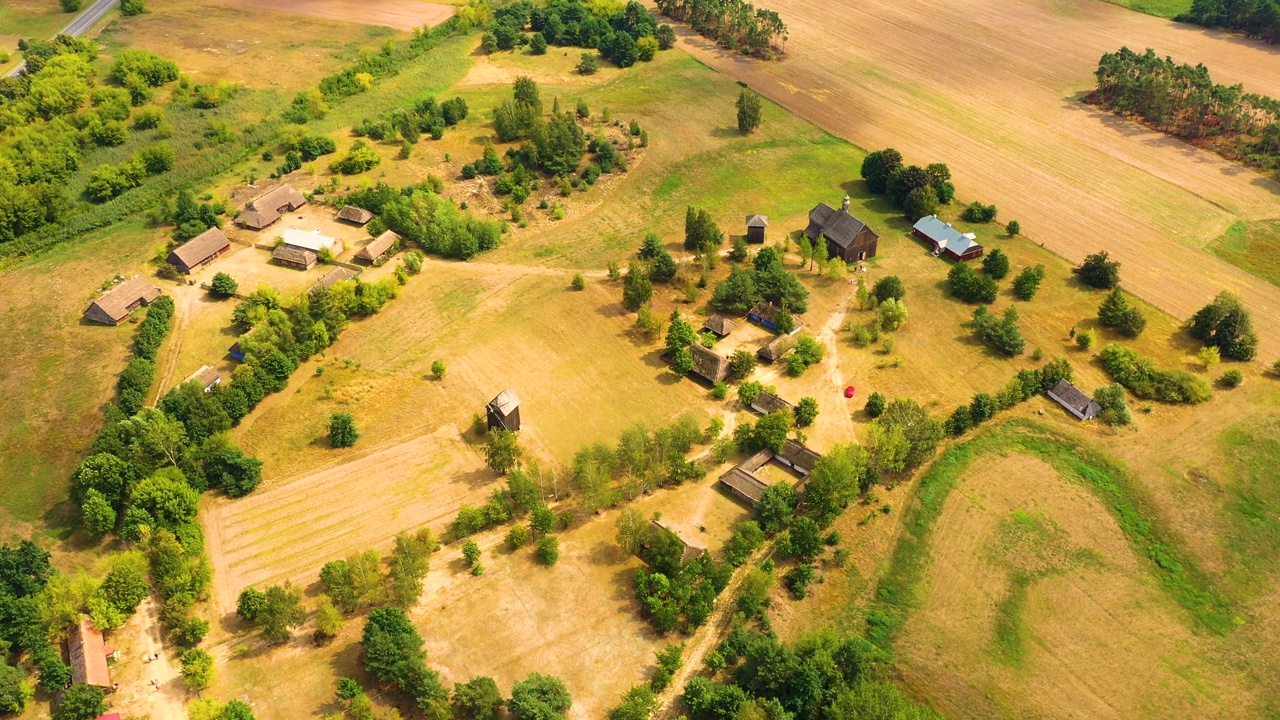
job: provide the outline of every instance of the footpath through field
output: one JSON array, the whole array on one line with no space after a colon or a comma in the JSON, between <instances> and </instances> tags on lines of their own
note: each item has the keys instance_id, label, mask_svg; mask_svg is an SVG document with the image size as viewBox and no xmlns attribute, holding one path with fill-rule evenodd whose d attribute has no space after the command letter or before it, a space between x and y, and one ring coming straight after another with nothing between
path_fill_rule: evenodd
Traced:
<instances>
[{"instance_id":1,"label":"footpath through field","mask_svg":"<svg viewBox=\"0 0 1280 720\"><path fill-rule=\"evenodd\" d=\"M1280 289L1216 258L1203 248L1236 221L1280 217L1280 184L1212 154L1081 103L1078 95L1092 87L1098 57L1123 45L1140 50L1149 47L1180 62L1205 63L1218 83L1242 83L1247 91L1280 97L1280 51L1241 38L1159 19L1093 0L1066 0L1052 3L1021 0L870 0L853 4L800 0L763 0L761 4L779 12L790 29L784 62L766 63L742 57L683 31L680 46L693 57L743 82L785 107L865 149L897 147L909 163L945 162L951 167L962 199L997 204L1001 220L1018 219L1029 237L1073 262L1104 248L1123 263L1124 287L1178 318L1186 318L1224 288L1240 295L1254 312L1264 360L1280 353ZM856 180L859 169L852 166L843 180Z\"/></svg>"}]
</instances>

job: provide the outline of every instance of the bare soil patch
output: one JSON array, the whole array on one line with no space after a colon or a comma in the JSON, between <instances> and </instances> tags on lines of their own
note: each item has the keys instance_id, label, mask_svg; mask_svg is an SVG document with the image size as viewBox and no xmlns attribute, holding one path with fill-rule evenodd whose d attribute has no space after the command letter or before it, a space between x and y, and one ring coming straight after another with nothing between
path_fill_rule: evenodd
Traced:
<instances>
[{"instance_id":1,"label":"bare soil patch","mask_svg":"<svg viewBox=\"0 0 1280 720\"><path fill-rule=\"evenodd\" d=\"M439 24L454 14L454 6L411 0L377 0L373 2L359 2L355 0L310 0L304 3L293 2L289 0L218 0L227 4L356 24L383 26L406 31Z\"/></svg>"},{"instance_id":2,"label":"bare soil patch","mask_svg":"<svg viewBox=\"0 0 1280 720\"><path fill-rule=\"evenodd\" d=\"M1151 581L1106 509L1086 488L1063 481L1046 462L1020 455L987 455L952 493L937 524L931 561L922 584L920 609L907 621L901 645L904 671L910 681L952 717L1012 716L1113 718L1246 715L1258 700L1240 686L1238 677L1215 662L1213 642L1190 631L1180 613ZM1028 586L1020 615L1025 655L1016 669L1000 661L996 652L997 609L1009 594L1012 575L1052 560L1048 551L1032 552L1001 537L1001 524L1018 514L1034 514L1062 534L1066 545L1077 547L1099 559L1048 573ZM1106 672L1100 668L1124 668L1123 672Z\"/></svg>"},{"instance_id":3,"label":"bare soil patch","mask_svg":"<svg viewBox=\"0 0 1280 720\"><path fill-rule=\"evenodd\" d=\"M1280 185L1245 168L1077 102L1076 94L1090 87L1098 56L1121 46L1151 47L1180 61L1206 64L1220 83L1243 83L1247 91L1280 95L1280 55L1260 45L1228 35L1172 23L1098 2L1018 3L978 0L947 4L924 0L833 5L815 0L777 0L766 4L780 12L790 28L787 61L763 64L715 48L699 38L686 36L681 42L686 51L829 130L866 148L897 147L910 162L947 162L963 197L998 204L1002 220L1018 219L1029 236L1072 261L1104 248L1124 263L1125 286L1176 317L1185 318L1223 288L1239 293L1253 309L1268 354L1280 349L1280 291L1202 250L1237 219L1253 220L1277 216Z\"/></svg>"}]
</instances>

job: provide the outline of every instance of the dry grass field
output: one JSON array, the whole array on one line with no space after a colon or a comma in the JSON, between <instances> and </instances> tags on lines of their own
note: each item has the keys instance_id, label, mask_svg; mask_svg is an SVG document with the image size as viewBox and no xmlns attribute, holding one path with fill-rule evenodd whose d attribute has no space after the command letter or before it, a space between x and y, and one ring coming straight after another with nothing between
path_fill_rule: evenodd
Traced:
<instances>
[{"instance_id":1,"label":"dry grass field","mask_svg":"<svg viewBox=\"0 0 1280 720\"><path fill-rule=\"evenodd\" d=\"M690 53L821 126L865 148L897 147L909 162L948 162L962 198L998 204L1002 220L1018 219L1028 234L1073 262L1104 248L1125 264L1125 285L1176 317L1185 318L1222 288L1239 293L1254 309L1267 357L1280 352L1280 290L1201 250L1234 223L1280 216L1280 184L1218 157L1081 104L1076 95L1089 88L1099 55L1121 47L1152 48L1181 62L1205 63L1219 83L1242 83L1248 91L1280 97L1280 56L1265 46L1230 35L1174 23L1091 0L1010 3L982 0L948 3L925 0L834 5L810 0L773 0L764 4L780 13L790 28L785 62L761 63L715 49L699 38L685 37L681 45Z\"/></svg>"},{"instance_id":2,"label":"dry grass field","mask_svg":"<svg viewBox=\"0 0 1280 720\"><path fill-rule=\"evenodd\" d=\"M453 15L454 9L452 5L408 0L379 0L373 3L348 0L312 0L303 4L281 0L221 0L226 3L237 6L363 25L388 27L403 31L439 24Z\"/></svg>"}]
</instances>

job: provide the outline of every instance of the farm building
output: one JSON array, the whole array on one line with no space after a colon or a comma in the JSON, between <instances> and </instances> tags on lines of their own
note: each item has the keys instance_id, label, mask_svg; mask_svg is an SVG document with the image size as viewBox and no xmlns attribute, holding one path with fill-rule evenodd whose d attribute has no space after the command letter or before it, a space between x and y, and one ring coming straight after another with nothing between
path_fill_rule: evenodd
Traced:
<instances>
[{"instance_id":1,"label":"farm building","mask_svg":"<svg viewBox=\"0 0 1280 720\"><path fill-rule=\"evenodd\" d=\"M1050 397L1080 420L1090 420L1101 412L1101 406L1094 400L1067 380L1061 380L1046 392Z\"/></svg>"},{"instance_id":2,"label":"farm building","mask_svg":"<svg viewBox=\"0 0 1280 720\"><path fill-rule=\"evenodd\" d=\"M667 533L674 537L680 542L682 549L682 554L680 560L680 564L682 565L701 555L708 550L705 547L692 543L685 539L676 529L665 523L660 519L656 519L651 522L652 528L656 531Z\"/></svg>"},{"instance_id":3,"label":"farm building","mask_svg":"<svg viewBox=\"0 0 1280 720\"><path fill-rule=\"evenodd\" d=\"M747 226L746 239L748 243L763 243L766 241L765 234L769 219L765 216L757 214L746 216L746 228Z\"/></svg>"},{"instance_id":4,"label":"farm building","mask_svg":"<svg viewBox=\"0 0 1280 720\"><path fill-rule=\"evenodd\" d=\"M728 372L729 360L715 352L694 342L689 348L694 363L693 372L711 383L715 383L724 379Z\"/></svg>"},{"instance_id":5,"label":"farm building","mask_svg":"<svg viewBox=\"0 0 1280 720\"><path fill-rule=\"evenodd\" d=\"M374 217L373 213L361 208L351 205L346 205L340 211L337 216L338 220L362 227L370 222Z\"/></svg>"},{"instance_id":6,"label":"farm building","mask_svg":"<svg viewBox=\"0 0 1280 720\"><path fill-rule=\"evenodd\" d=\"M355 256L356 260L375 265L380 264L400 239L399 235L393 231L387 230L365 245Z\"/></svg>"},{"instance_id":7,"label":"farm building","mask_svg":"<svg viewBox=\"0 0 1280 720\"><path fill-rule=\"evenodd\" d=\"M776 322L781 308L772 304L771 302L761 301L754 306L748 313L748 319L762 326L775 332L779 332ZM801 322L793 317L795 324L791 332L792 335L799 330L802 326Z\"/></svg>"},{"instance_id":8,"label":"farm building","mask_svg":"<svg viewBox=\"0 0 1280 720\"><path fill-rule=\"evenodd\" d=\"M91 303L85 312L84 317L91 321L112 325L118 325L128 318L131 313L138 308L149 304L162 294L160 289L154 286L139 276L135 276L129 280L121 283Z\"/></svg>"},{"instance_id":9,"label":"farm building","mask_svg":"<svg viewBox=\"0 0 1280 720\"><path fill-rule=\"evenodd\" d=\"M503 429L511 431L519 431L521 427L521 421L519 409L520 401L514 390L507 388L487 404L486 408L487 416L487 426L490 430L495 429Z\"/></svg>"},{"instance_id":10,"label":"farm building","mask_svg":"<svg viewBox=\"0 0 1280 720\"><path fill-rule=\"evenodd\" d=\"M768 414L782 410L793 410L794 406L777 395L768 391L761 391L751 403L750 407L754 410L762 414Z\"/></svg>"},{"instance_id":11,"label":"farm building","mask_svg":"<svg viewBox=\"0 0 1280 720\"><path fill-rule=\"evenodd\" d=\"M972 233L963 233L941 220L935 214L921 219L913 226L913 235L932 246L934 255L941 255L956 262L969 260L981 257L984 251L983 246L976 242L976 236Z\"/></svg>"},{"instance_id":12,"label":"farm building","mask_svg":"<svg viewBox=\"0 0 1280 720\"><path fill-rule=\"evenodd\" d=\"M306 198L290 185L284 184L252 200L245 206L236 220L237 225L254 230L261 230L277 222L285 213L294 211L306 204Z\"/></svg>"},{"instance_id":13,"label":"farm building","mask_svg":"<svg viewBox=\"0 0 1280 720\"><path fill-rule=\"evenodd\" d=\"M194 381L198 382L205 392L209 392L221 382L221 376L215 368L205 365L186 378L183 383Z\"/></svg>"},{"instance_id":14,"label":"farm building","mask_svg":"<svg viewBox=\"0 0 1280 720\"><path fill-rule=\"evenodd\" d=\"M780 358L796 344L797 336L793 334L787 335L779 335L764 345L757 352L757 357L763 362L771 364Z\"/></svg>"},{"instance_id":15,"label":"farm building","mask_svg":"<svg viewBox=\"0 0 1280 720\"><path fill-rule=\"evenodd\" d=\"M356 277L358 272L342 266L338 266L329 271L313 286L327 288L331 287L337 283L343 281Z\"/></svg>"},{"instance_id":16,"label":"farm building","mask_svg":"<svg viewBox=\"0 0 1280 720\"><path fill-rule=\"evenodd\" d=\"M343 243L338 239L322 234L317 230L307 231L290 228L284 230L281 237L286 245L318 253L325 249L336 257L344 250Z\"/></svg>"},{"instance_id":17,"label":"farm building","mask_svg":"<svg viewBox=\"0 0 1280 720\"><path fill-rule=\"evenodd\" d=\"M720 315L713 315L705 321L701 329L712 333L721 338L727 337L737 326L734 322Z\"/></svg>"},{"instance_id":18,"label":"farm building","mask_svg":"<svg viewBox=\"0 0 1280 720\"><path fill-rule=\"evenodd\" d=\"M731 494L742 500L752 507L759 503L768 485L751 472L746 471L738 467L734 467L721 476L718 483L722 486Z\"/></svg>"},{"instance_id":19,"label":"farm building","mask_svg":"<svg viewBox=\"0 0 1280 720\"><path fill-rule=\"evenodd\" d=\"M303 270L309 270L317 263L319 255L315 252L285 244L274 248L271 259L280 264Z\"/></svg>"},{"instance_id":20,"label":"farm building","mask_svg":"<svg viewBox=\"0 0 1280 720\"><path fill-rule=\"evenodd\" d=\"M78 623L71 626L68 638L68 653L72 670L72 683L96 686L109 691L113 688L108 665L108 660L115 652L106 645L103 635L93 626L88 618L82 616Z\"/></svg>"},{"instance_id":21,"label":"farm building","mask_svg":"<svg viewBox=\"0 0 1280 720\"><path fill-rule=\"evenodd\" d=\"M821 237L826 245L828 257L836 257L848 262L860 261L876 256L878 241L878 235L863 222L848 213L850 198L846 195L843 200L841 209L837 210L821 202L809 212L809 223L803 234L816 243Z\"/></svg>"},{"instance_id":22,"label":"farm building","mask_svg":"<svg viewBox=\"0 0 1280 720\"><path fill-rule=\"evenodd\" d=\"M807 477L813 470L821 455L793 439L786 439L781 452L776 455L775 459L799 473Z\"/></svg>"},{"instance_id":23,"label":"farm building","mask_svg":"<svg viewBox=\"0 0 1280 720\"><path fill-rule=\"evenodd\" d=\"M184 273L190 274L213 261L230 250L231 245L229 240L219 227L211 227L172 251L168 256L166 261Z\"/></svg>"}]
</instances>

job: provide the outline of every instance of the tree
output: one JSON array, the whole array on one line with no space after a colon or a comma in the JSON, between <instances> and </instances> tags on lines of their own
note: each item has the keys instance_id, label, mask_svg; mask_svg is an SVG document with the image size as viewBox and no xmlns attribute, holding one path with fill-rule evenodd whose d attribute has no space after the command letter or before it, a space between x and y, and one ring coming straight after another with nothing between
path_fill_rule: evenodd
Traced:
<instances>
[{"instance_id":1,"label":"tree","mask_svg":"<svg viewBox=\"0 0 1280 720\"><path fill-rule=\"evenodd\" d=\"M860 170L861 177L865 180L869 190L874 193L883 194L886 190L886 185L891 174L902 166L902 155L894 149L890 148L885 150L873 151L865 157Z\"/></svg>"},{"instance_id":2,"label":"tree","mask_svg":"<svg viewBox=\"0 0 1280 720\"><path fill-rule=\"evenodd\" d=\"M648 539L650 530L650 523L640 511L630 507L626 507L620 513L616 522L617 531L616 538L621 549L628 555L637 555Z\"/></svg>"},{"instance_id":3,"label":"tree","mask_svg":"<svg viewBox=\"0 0 1280 720\"><path fill-rule=\"evenodd\" d=\"M1111 289L1119 286L1119 276L1120 262L1109 260L1109 255L1105 250L1101 252L1087 256L1081 266L1075 269L1075 273L1080 277L1081 281L1090 286L1101 289Z\"/></svg>"},{"instance_id":4,"label":"tree","mask_svg":"<svg viewBox=\"0 0 1280 720\"><path fill-rule=\"evenodd\" d=\"M493 678L481 676L455 685L451 704L456 715L463 720L497 720L504 701Z\"/></svg>"},{"instance_id":5,"label":"tree","mask_svg":"<svg viewBox=\"0 0 1280 720\"><path fill-rule=\"evenodd\" d=\"M1206 371L1216 364L1220 361L1220 351L1218 347L1214 346L1205 346L1200 349L1198 355L1200 360Z\"/></svg>"},{"instance_id":6,"label":"tree","mask_svg":"<svg viewBox=\"0 0 1280 720\"><path fill-rule=\"evenodd\" d=\"M666 345L668 353L676 354L697 342L698 338L697 334L691 323L683 319L677 311L673 311L670 317L670 322L666 337Z\"/></svg>"},{"instance_id":7,"label":"tree","mask_svg":"<svg viewBox=\"0 0 1280 720\"><path fill-rule=\"evenodd\" d=\"M1021 230L1020 223L1015 220L1010 220L1006 226L1006 233L1011 236L1016 236L1020 234Z\"/></svg>"},{"instance_id":8,"label":"tree","mask_svg":"<svg viewBox=\"0 0 1280 720\"><path fill-rule=\"evenodd\" d=\"M207 651L196 648L187 650L181 655L181 673L184 683L188 688L198 691L208 688L213 682L215 674L214 658Z\"/></svg>"},{"instance_id":9,"label":"tree","mask_svg":"<svg viewBox=\"0 0 1280 720\"><path fill-rule=\"evenodd\" d=\"M53 714L53 720L92 720L106 713L105 695L103 689L98 687L84 684L76 684L67 688L63 693L57 708Z\"/></svg>"},{"instance_id":10,"label":"tree","mask_svg":"<svg viewBox=\"0 0 1280 720\"><path fill-rule=\"evenodd\" d=\"M816 399L811 397L803 397L797 404L794 412L796 425L799 427L806 427L812 424L818 415L819 409Z\"/></svg>"},{"instance_id":11,"label":"tree","mask_svg":"<svg viewBox=\"0 0 1280 720\"><path fill-rule=\"evenodd\" d=\"M1045 276L1045 268L1041 263L1033 267L1024 268L1013 280L1012 287L1015 296L1024 301L1028 301L1034 298L1040 284Z\"/></svg>"},{"instance_id":12,"label":"tree","mask_svg":"<svg viewBox=\"0 0 1280 720\"><path fill-rule=\"evenodd\" d=\"M1188 321L1187 328L1190 335L1204 344L1218 347L1223 358L1241 361L1252 360L1256 354L1258 338L1252 327L1250 315L1238 297L1228 292L1222 292L1209 304L1200 310Z\"/></svg>"},{"instance_id":13,"label":"tree","mask_svg":"<svg viewBox=\"0 0 1280 720\"><path fill-rule=\"evenodd\" d=\"M335 637L340 630L343 623L343 617L331 598L326 594L321 594L317 600L315 616L315 640L320 641L327 640Z\"/></svg>"},{"instance_id":14,"label":"tree","mask_svg":"<svg viewBox=\"0 0 1280 720\"><path fill-rule=\"evenodd\" d=\"M755 354L745 349L738 349L730 356L727 379L731 382L738 382L750 376L757 366L757 362Z\"/></svg>"},{"instance_id":15,"label":"tree","mask_svg":"<svg viewBox=\"0 0 1280 720\"><path fill-rule=\"evenodd\" d=\"M762 494L761 500L756 506L755 511L761 528L766 532L772 534L787 528L791 523L798 505L799 499L794 487L788 483L777 483L768 486Z\"/></svg>"},{"instance_id":16,"label":"tree","mask_svg":"<svg viewBox=\"0 0 1280 720\"><path fill-rule=\"evenodd\" d=\"M902 300L906 294L906 289L900 278L896 276L887 276L878 280L873 286L870 293L875 296L878 302L882 303L891 298L895 300Z\"/></svg>"},{"instance_id":17,"label":"tree","mask_svg":"<svg viewBox=\"0 0 1280 720\"><path fill-rule=\"evenodd\" d=\"M576 70L583 75L594 75L600 68L598 57L596 52L583 52L580 57L580 61L576 66Z\"/></svg>"},{"instance_id":18,"label":"tree","mask_svg":"<svg viewBox=\"0 0 1280 720\"><path fill-rule=\"evenodd\" d=\"M845 506L857 496L860 488L860 480L867 468L867 454L859 447L852 445L837 445L819 459L805 484L803 510L820 525L826 526L837 518Z\"/></svg>"},{"instance_id":19,"label":"tree","mask_svg":"<svg viewBox=\"0 0 1280 720\"><path fill-rule=\"evenodd\" d=\"M909 221L915 222L923 218L936 214L940 206L940 202L936 191L932 185L921 186L910 190L902 202L904 213Z\"/></svg>"},{"instance_id":20,"label":"tree","mask_svg":"<svg viewBox=\"0 0 1280 720\"><path fill-rule=\"evenodd\" d=\"M629 310L635 311L649 302L653 295L652 284L644 267L632 261L624 278L622 305Z\"/></svg>"},{"instance_id":21,"label":"tree","mask_svg":"<svg viewBox=\"0 0 1280 720\"><path fill-rule=\"evenodd\" d=\"M306 613L301 604L302 590L288 582L283 585L272 586L265 592L263 605L255 621L261 628L263 638L270 644L279 644L288 640L291 629L299 626L306 620Z\"/></svg>"},{"instance_id":22,"label":"tree","mask_svg":"<svg viewBox=\"0 0 1280 720\"><path fill-rule=\"evenodd\" d=\"M880 474L901 472L905 469L907 456L910 451L910 443L901 427L873 422L868 428L865 442L868 452L868 466Z\"/></svg>"},{"instance_id":23,"label":"tree","mask_svg":"<svg viewBox=\"0 0 1280 720\"><path fill-rule=\"evenodd\" d=\"M515 432L503 429L491 429L487 435L485 451L486 463L491 469L500 474L505 475L517 467L523 452L518 443L518 437Z\"/></svg>"},{"instance_id":24,"label":"tree","mask_svg":"<svg viewBox=\"0 0 1280 720\"><path fill-rule=\"evenodd\" d=\"M953 265L948 272L948 280L952 294L966 302L977 303L990 303L995 301L998 293L998 287L994 279L988 276L976 274L967 263L961 262Z\"/></svg>"},{"instance_id":25,"label":"tree","mask_svg":"<svg viewBox=\"0 0 1280 720\"><path fill-rule=\"evenodd\" d=\"M472 540L468 540L462 547L461 552L465 563L468 568L474 567L481 557L482 551L476 542Z\"/></svg>"},{"instance_id":26,"label":"tree","mask_svg":"<svg viewBox=\"0 0 1280 720\"><path fill-rule=\"evenodd\" d=\"M93 538L101 538L115 529L117 518L116 510L97 489L91 488L86 493L84 502L81 507L82 518L86 530Z\"/></svg>"},{"instance_id":27,"label":"tree","mask_svg":"<svg viewBox=\"0 0 1280 720\"><path fill-rule=\"evenodd\" d=\"M120 9L123 16L135 16L146 12L146 8L143 0L121 0L120 5Z\"/></svg>"},{"instance_id":28,"label":"tree","mask_svg":"<svg viewBox=\"0 0 1280 720\"><path fill-rule=\"evenodd\" d=\"M752 271L739 267L733 267L727 279L717 284L710 303L712 307L723 311L735 313L745 313L760 300L761 296L756 286L755 277Z\"/></svg>"},{"instance_id":29,"label":"tree","mask_svg":"<svg viewBox=\"0 0 1280 720\"><path fill-rule=\"evenodd\" d=\"M974 312L972 320L965 325L972 330L985 342L1003 354L1010 356L1019 355L1025 350L1025 341L1021 334L1018 324L1018 313L1014 307L1007 308L1003 316L997 316L987 310L986 306L981 306Z\"/></svg>"},{"instance_id":30,"label":"tree","mask_svg":"<svg viewBox=\"0 0 1280 720\"><path fill-rule=\"evenodd\" d=\"M255 622L266 605L266 595L252 587L248 587L241 592L238 598L236 613L244 620L248 622Z\"/></svg>"},{"instance_id":31,"label":"tree","mask_svg":"<svg viewBox=\"0 0 1280 720\"><path fill-rule=\"evenodd\" d=\"M884 425L901 427L910 446L903 465L908 470L918 467L931 457L943 436L942 424L928 416L928 412L913 399L898 399L888 403L884 413L875 421Z\"/></svg>"},{"instance_id":32,"label":"tree","mask_svg":"<svg viewBox=\"0 0 1280 720\"><path fill-rule=\"evenodd\" d=\"M34 696L34 689L21 670L7 664L4 659L0 658L0 713L21 713Z\"/></svg>"},{"instance_id":33,"label":"tree","mask_svg":"<svg viewBox=\"0 0 1280 720\"><path fill-rule=\"evenodd\" d=\"M648 720L656 705L656 697L652 688L645 685L637 685L632 687L625 693L621 704L611 709L608 714L608 720Z\"/></svg>"},{"instance_id":34,"label":"tree","mask_svg":"<svg viewBox=\"0 0 1280 720\"><path fill-rule=\"evenodd\" d=\"M150 594L150 584L147 577L148 569L147 560L141 552L133 551L116 555L111 558L110 567L98 589L96 594L104 599L124 617L132 615L140 604Z\"/></svg>"},{"instance_id":35,"label":"tree","mask_svg":"<svg viewBox=\"0 0 1280 720\"><path fill-rule=\"evenodd\" d=\"M380 682L394 684L402 690L410 691L416 696L428 698L439 682L435 674L425 667L426 655L422 638L403 610L396 608L375 608L370 614L366 622L360 643L363 650L363 662L365 670Z\"/></svg>"},{"instance_id":36,"label":"tree","mask_svg":"<svg viewBox=\"0 0 1280 720\"><path fill-rule=\"evenodd\" d=\"M507 706L513 720L563 720L572 703L571 697L563 682L554 676L532 673L523 680L515 682Z\"/></svg>"},{"instance_id":37,"label":"tree","mask_svg":"<svg viewBox=\"0 0 1280 720\"><path fill-rule=\"evenodd\" d=\"M81 0L60 0L60 4L63 11L68 13L80 11L81 6Z\"/></svg>"},{"instance_id":38,"label":"tree","mask_svg":"<svg viewBox=\"0 0 1280 720\"><path fill-rule=\"evenodd\" d=\"M446 375L447 369L444 363L440 360L434 360L431 365L431 371L434 377L438 380L443 380Z\"/></svg>"},{"instance_id":39,"label":"tree","mask_svg":"<svg viewBox=\"0 0 1280 720\"><path fill-rule=\"evenodd\" d=\"M802 562L810 562L820 555L823 547L821 529L815 520L805 515L794 519L789 529L789 547L790 553Z\"/></svg>"},{"instance_id":40,"label":"tree","mask_svg":"<svg viewBox=\"0 0 1280 720\"><path fill-rule=\"evenodd\" d=\"M542 33L538 32L533 34L530 41L530 52L534 55L545 55L547 51L547 41L545 37Z\"/></svg>"},{"instance_id":41,"label":"tree","mask_svg":"<svg viewBox=\"0 0 1280 720\"><path fill-rule=\"evenodd\" d=\"M226 298L235 295L238 289L238 283L233 277L226 273L222 272L218 272L213 277L210 287L211 293L217 297Z\"/></svg>"},{"instance_id":42,"label":"tree","mask_svg":"<svg viewBox=\"0 0 1280 720\"><path fill-rule=\"evenodd\" d=\"M656 29L656 39L658 40L660 50L666 50L672 48L677 40L677 37L673 27L668 24L661 24Z\"/></svg>"},{"instance_id":43,"label":"tree","mask_svg":"<svg viewBox=\"0 0 1280 720\"><path fill-rule=\"evenodd\" d=\"M551 535L546 535L539 539L536 545L535 555L539 563L548 566L553 566L557 563L560 553L558 539Z\"/></svg>"},{"instance_id":44,"label":"tree","mask_svg":"<svg viewBox=\"0 0 1280 720\"><path fill-rule=\"evenodd\" d=\"M868 416L874 419L878 417L884 412L886 405L886 400L884 396L878 392L874 392L869 395L866 403L864 409Z\"/></svg>"},{"instance_id":45,"label":"tree","mask_svg":"<svg viewBox=\"0 0 1280 720\"><path fill-rule=\"evenodd\" d=\"M724 560L735 567L741 566L764 541L764 533L755 521L748 520L736 523L731 538L726 542L723 552Z\"/></svg>"},{"instance_id":46,"label":"tree","mask_svg":"<svg viewBox=\"0 0 1280 720\"><path fill-rule=\"evenodd\" d=\"M793 416L790 410L785 409L773 412L761 418L755 425L752 438L753 444L757 449L768 449L776 453L781 451L793 424Z\"/></svg>"},{"instance_id":47,"label":"tree","mask_svg":"<svg viewBox=\"0 0 1280 720\"><path fill-rule=\"evenodd\" d=\"M354 417L348 413L332 413L329 428L329 442L332 448L343 448L352 447L360 437L355 424Z\"/></svg>"},{"instance_id":48,"label":"tree","mask_svg":"<svg viewBox=\"0 0 1280 720\"><path fill-rule=\"evenodd\" d=\"M886 193L891 201L898 207L903 207L910 193L915 189L927 187L932 187L932 177L925 169L915 165L900 167L890 174L886 186Z\"/></svg>"},{"instance_id":49,"label":"tree","mask_svg":"<svg viewBox=\"0 0 1280 720\"><path fill-rule=\"evenodd\" d=\"M737 112L737 123L739 131L746 135L759 128L761 122L762 106L760 96L748 89L743 88L736 102Z\"/></svg>"},{"instance_id":50,"label":"tree","mask_svg":"<svg viewBox=\"0 0 1280 720\"><path fill-rule=\"evenodd\" d=\"M879 305L877 312L877 316L881 329L888 331L893 331L898 329L908 321L908 312L904 304L897 300L890 298Z\"/></svg>"},{"instance_id":51,"label":"tree","mask_svg":"<svg viewBox=\"0 0 1280 720\"><path fill-rule=\"evenodd\" d=\"M1010 262L1006 254L998 248L994 248L983 259L982 266L985 273L993 279L998 280L1003 279L1010 272Z\"/></svg>"},{"instance_id":52,"label":"tree","mask_svg":"<svg viewBox=\"0 0 1280 720\"><path fill-rule=\"evenodd\" d=\"M182 472L175 468L163 468L137 484L131 492L130 508L144 511L162 527L175 528L194 520L197 512L198 494L187 482Z\"/></svg>"}]
</instances>

